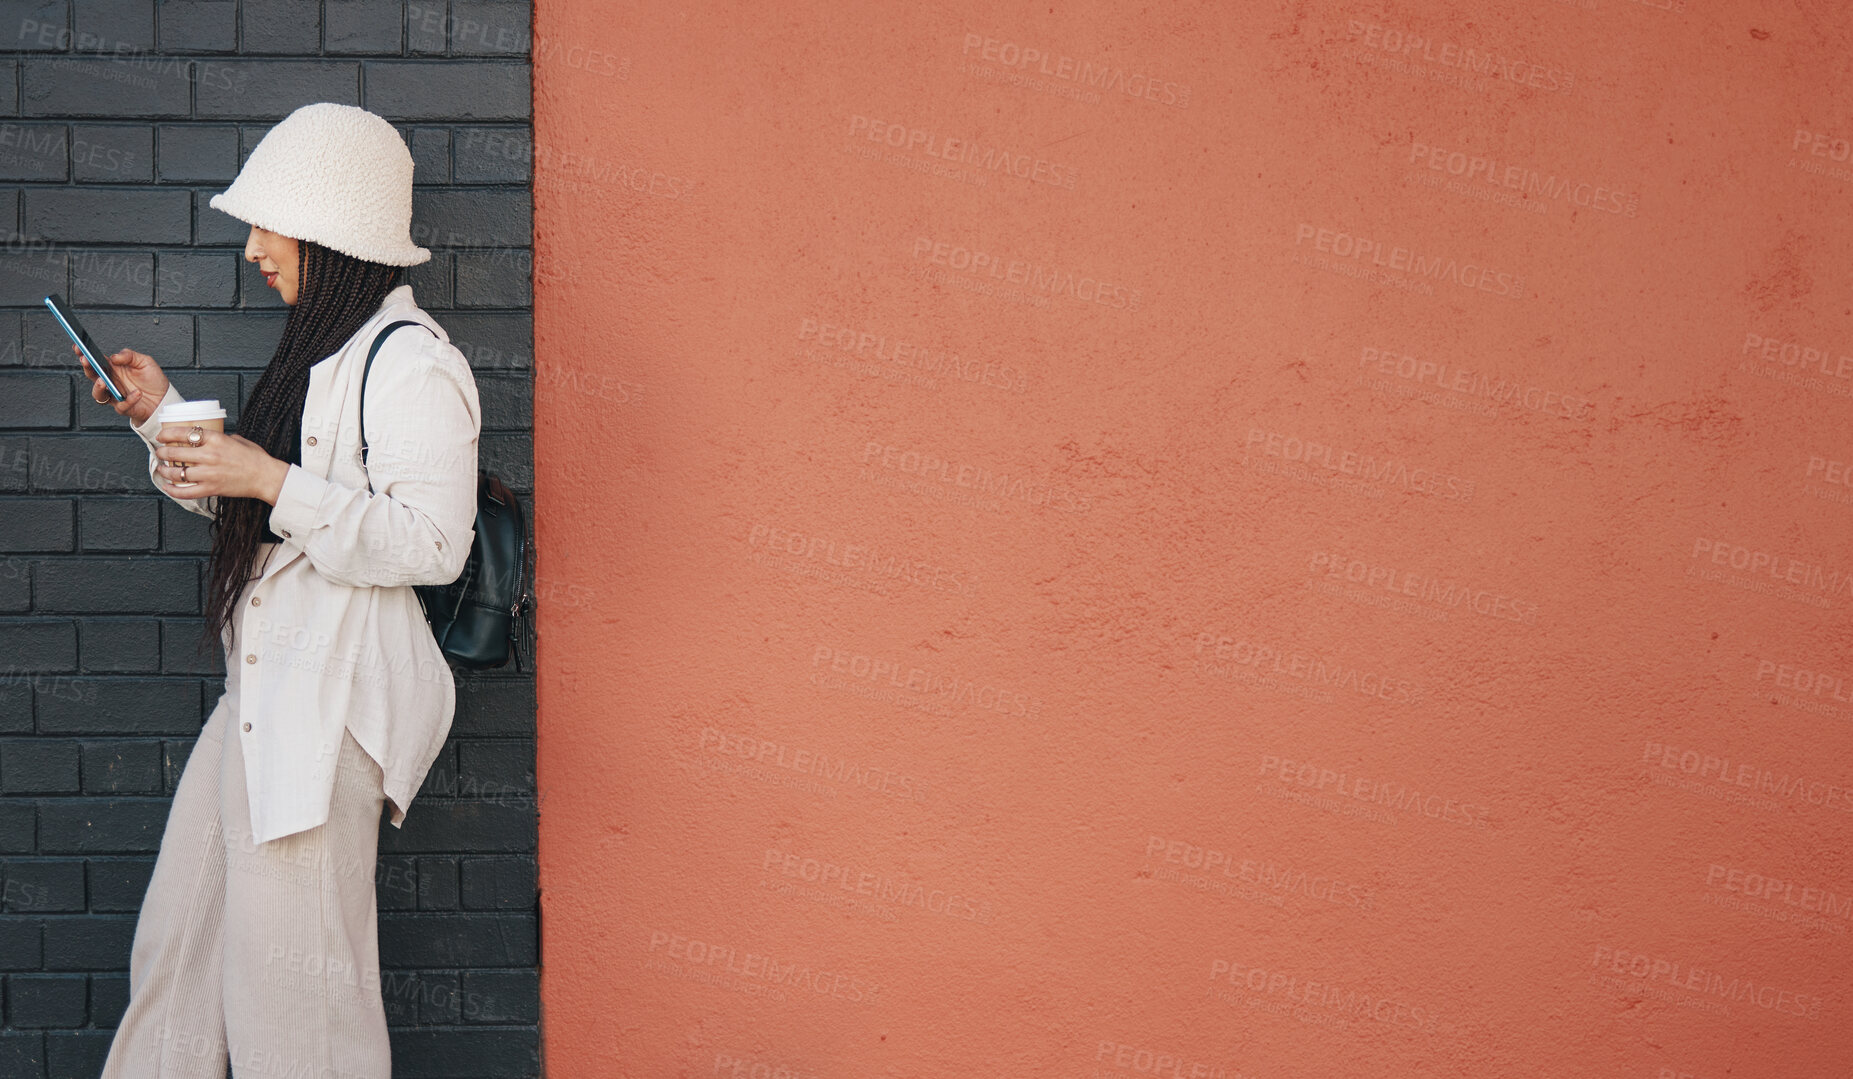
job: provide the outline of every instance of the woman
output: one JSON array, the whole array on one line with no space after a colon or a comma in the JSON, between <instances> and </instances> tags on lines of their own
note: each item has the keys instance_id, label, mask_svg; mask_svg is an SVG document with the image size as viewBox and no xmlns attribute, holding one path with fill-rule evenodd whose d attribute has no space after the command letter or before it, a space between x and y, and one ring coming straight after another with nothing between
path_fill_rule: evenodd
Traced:
<instances>
[{"instance_id":1,"label":"woman","mask_svg":"<svg viewBox=\"0 0 1853 1079\"><path fill-rule=\"evenodd\" d=\"M455 685L411 585L452 583L460 574L474 538L480 406L468 363L399 277L431 254L410 241L412 157L386 120L356 107L323 103L301 107L267 133L229 188L209 204L252 225L244 255L291 308L275 353L244 404L237 434L159 423L157 408L184 399L151 357L126 349L108 358L127 399L113 405L150 447L150 479L181 506L212 519L206 625L225 647L226 686L192 750L177 788L132 944L128 1003L103 1070L103 1079L223 1078L229 1058L235 1072L387 1079L391 1065L378 962L375 868L381 807L390 800L397 827L450 731ZM419 323L386 335L367 379L365 468L359 451L360 373L378 332L399 319ZM100 380L93 380L92 400L112 404Z\"/></svg>"}]
</instances>

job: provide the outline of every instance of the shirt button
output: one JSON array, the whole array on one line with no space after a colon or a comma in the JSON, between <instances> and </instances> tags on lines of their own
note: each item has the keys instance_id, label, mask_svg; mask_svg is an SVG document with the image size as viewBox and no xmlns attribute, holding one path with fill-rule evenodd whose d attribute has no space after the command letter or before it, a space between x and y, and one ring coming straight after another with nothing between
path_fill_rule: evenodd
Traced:
<instances>
[{"instance_id":1,"label":"shirt button","mask_svg":"<svg viewBox=\"0 0 1853 1079\"><path fill-rule=\"evenodd\" d=\"M254 606L261 606L261 597L252 596L251 603Z\"/></svg>"},{"instance_id":2,"label":"shirt button","mask_svg":"<svg viewBox=\"0 0 1853 1079\"><path fill-rule=\"evenodd\" d=\"M248 654L245 659L247 664L255 664L257 661L257 657L253 654Z\"/></svg>"},{"instance_id":3,"label":"shirt button","mask_svg":"<svg viewBox=\"0 0 1853 1079\"><path fill-rule=\"evenodd\" d=\"M288 538L292 535L287 529L280 531L281 536Z\"/></svg>"},{"instance_id":4,"label":"shirt button","mask_svg":"<svg viewBox=\"0 0 1853 1079\"><path fill-rule=\"evenodd\" d=\"M247 732L251 730L251 724L248 722L244 722L242 725L242 730Z\"/></svg>"},{"instance_id":5,"label":"shirt button","mask_svg":"<svg viewBox=\"0 0 1853 1079\"><path fill-rule=\"evenodd\" d=\"M442 546L442 541L434 541L437 548L441 550Z\"/></svg>"},{"instance_id":6,"label":"shirt button","mask_svg":"<svg viewBox=\"0 0 1853 1079\"><path fill-rule=\"evenodd\" d=\"M309 436L306 441L309 446L314 446L317 444L317 440L315 436Z\"/></svg>"}]
</instances>

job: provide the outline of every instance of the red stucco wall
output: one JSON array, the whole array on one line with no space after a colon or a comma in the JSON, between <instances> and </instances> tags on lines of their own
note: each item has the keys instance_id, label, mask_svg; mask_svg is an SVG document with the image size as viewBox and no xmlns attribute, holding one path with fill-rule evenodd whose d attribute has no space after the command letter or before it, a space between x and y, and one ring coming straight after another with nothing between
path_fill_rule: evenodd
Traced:
<instances>
[{"instance_id":1,"label":"red stucco wall","mask_svg":"<svg viewBox=\"0 0 1853 1079\"><path fill-rule=\"evenodd\" d=\"M550 1074L575 1077L1440 1076L1811 1079L1853 1073L1850 951L1853 676L1853 345L1846 272L1853 124L1837 95L1853 33L1831 6L1538 0L1518 4L536 5L536 456L543 667L539 679L545 1038Z\"/></svg>"}]
</instances>

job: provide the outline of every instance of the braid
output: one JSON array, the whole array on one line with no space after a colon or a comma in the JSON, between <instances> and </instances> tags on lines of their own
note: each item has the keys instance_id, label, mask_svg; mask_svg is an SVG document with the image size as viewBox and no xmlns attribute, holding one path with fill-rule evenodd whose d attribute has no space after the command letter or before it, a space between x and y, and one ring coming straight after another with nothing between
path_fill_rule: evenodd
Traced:
<instances>
[{"instance_id":1,"label":"braid","mask_svg":"<svg viewBox=\"0 0 1853 1079\"><path fill-rule=\"evenodd\" d=\"M378 312L386 294L398 284L403 268L358 259L309 240L299 240L300 294L289 315L275 353L251 392L240 416L239 433L264 448L272 456L292 464L301 465L301 424L310 378L310 368L336 351ZM267 527L271 506L258 498L221 496L211 533L206 621L200 642L200 653L206 652L209 642L222 635L232 616L231 606L252 575L260 542L281 539Z\"/></svg>"}]
</instances>

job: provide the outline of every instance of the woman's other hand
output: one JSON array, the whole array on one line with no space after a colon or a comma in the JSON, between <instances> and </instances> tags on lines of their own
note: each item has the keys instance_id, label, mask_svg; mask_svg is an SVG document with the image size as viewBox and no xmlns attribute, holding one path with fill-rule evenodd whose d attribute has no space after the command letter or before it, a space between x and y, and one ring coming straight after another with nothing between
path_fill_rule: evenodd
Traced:
<instances>
[{"instance_id":1,"label":"woman's other hand","mask_svg":"<svg viewBox=\"0 0 1853 1079\"><path fill-rule=\"evenodd\" d=\"M125 348L106 358L110 366L110 377L126 396L124 401L116 402L85 360L79 348L74 342L71 347L81 369L92 381L91 399L100 404L109 404L121 415L126 416L138 426L150 417L163 399L169 386L169 379L151 357Z\"/></svg>"},{"instance_id":2,"label":"woman's other hand","mask_svg":"<svg viewBox=\"0 0 1853 1079\"><path fill-rule=\"evenodd\" d=\"M289 470L289 463L271 456L262 446L240 435L202 429L200 445L194 446L187 442L192 428L184 424L168 424L157 433L156 440L160 445L155 473L169 484L168 491L176 498L202 498L214 495L257 498L274 506ZM184 482L181 466L186 465ZM173 486L182 482L191 486Z\"/></svg>"}]
</instances>

